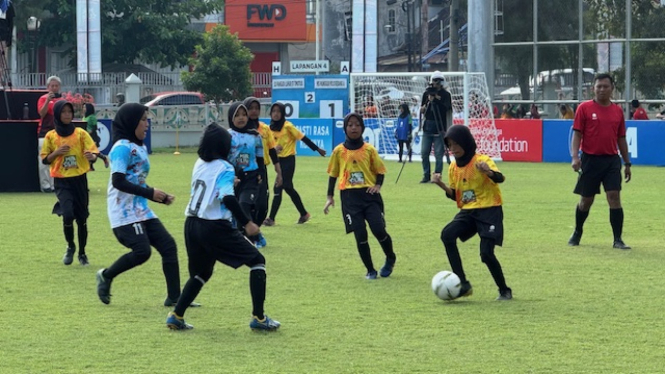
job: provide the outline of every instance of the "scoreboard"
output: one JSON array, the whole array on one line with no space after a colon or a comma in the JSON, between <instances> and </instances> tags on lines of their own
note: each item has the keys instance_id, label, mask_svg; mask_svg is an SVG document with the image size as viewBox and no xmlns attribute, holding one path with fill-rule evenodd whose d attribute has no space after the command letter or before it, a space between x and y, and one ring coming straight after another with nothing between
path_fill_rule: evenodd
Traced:
<instances>
[{"instance_id":1,"label":"scoreboard","mask_svg":"<svg viewBox=\"0 0 665 374\"><path fill-rule=\"evenodd\" d=\"M349 111L349 75L272 75L272 101L283 103L286 107L286 113L287 119L310 118L324 119L343 118Z\"/></svg>"}]
</instances>

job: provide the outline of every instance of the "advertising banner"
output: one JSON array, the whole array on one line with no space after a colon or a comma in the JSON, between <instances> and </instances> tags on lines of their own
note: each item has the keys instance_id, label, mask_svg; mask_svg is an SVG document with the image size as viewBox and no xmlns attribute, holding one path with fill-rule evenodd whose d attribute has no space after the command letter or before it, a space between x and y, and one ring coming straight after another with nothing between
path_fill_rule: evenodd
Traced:
<instances>
[{"instance_id":1,"label":"advertising banner","mask_svg":"<svg viewBox=\"0 0 665 374\"><path fill-rule=\"evenodd\" d=\"M334 148L333 141L333 129L332 131L333 121L330 119L287 119L306 136L314 142L319 148L324 148L329 156ZM298 156L320 156L318 152L312 151L306 144L299 140L296 145L296 151ZM270 125L270 119L264 118L260 121Z\"/></svg>"},{"instance_id":2,"label":"advertising banner","mask_svg":"<svg viewBox=\"0 0 665 374\"><path fill-rule=\"evenodd\" d=\"M231 33L237 33L240 40L247 41L307 41L306 8L306 1L280 0L225 0L225 24L228 25Z\"/></svg>"},{"instance_id":3,"label":"advertising banner","mask_svg":"<svg viewBox=\"0 0 665 374\"><path fill-rule=\"evenodd\" d=\"M497 136L503 161L512 161L543 162L543 127L542 120L536 120L496 119L495 123L497 131Z\"/></svg>"}]
</instances>

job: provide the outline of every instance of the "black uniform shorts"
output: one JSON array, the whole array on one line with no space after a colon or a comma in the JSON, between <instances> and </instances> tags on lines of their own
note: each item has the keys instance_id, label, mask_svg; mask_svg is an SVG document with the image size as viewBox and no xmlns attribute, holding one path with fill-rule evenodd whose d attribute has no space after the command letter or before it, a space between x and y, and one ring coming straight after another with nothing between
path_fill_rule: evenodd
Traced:
<instances>
[{"instance_id":1,"label":"black uniform shorts","mask_svg":"<svg viewBox=\"0 0 665 374\"><path fill-rule=\"evenodd\" d=\"M602 184L605 191L621 191L621 161L618 155L592 155L583 153L581 157L581 172L573 193L586 197L591 197L600 193L600 185Z\"/></svg>"},{"instance_id":2,"label":"black uniform shorts","mask_svg":"<svg viewBox=\"0 0 665 374\"><path fill-rule=\"evenodd\" d=\"M384 205L380 194L371 194L367 193L367 188L360 188L358 189L348 189L340 191L340 197L342 205L342 212L347 234L352 232L360 228L364 227L366 220L371 227L386 227L384 216Z\"/></svg>"},{"instance_id":3,"label":"black uniform shorts","mask_svg":"<svg viewBox=\"0 0 665 374\"><path fill-rule=\"evenodd\" d=\"M66 178L54 178L55 193L57 197L58 201L54 206L52 213L57 215L80 220L86 220L89 215L89 193L87 175L85 174L79 176Z\"/></svg>"},{"instance_id":4,"label":"black uniform shorts","mask_svg":"<svg viewBox=\"0 0 665 374\"><path fill-rule=\"evenodd\" d=\"M187 217L185 223L185 241L191 269L205 268L205 266L218 261L235 269L246 264L255 258L259 254L259 250L239 231L231 226L231 222L224 220L206 220L195 217Z\"/></svg>"}]
</instances>

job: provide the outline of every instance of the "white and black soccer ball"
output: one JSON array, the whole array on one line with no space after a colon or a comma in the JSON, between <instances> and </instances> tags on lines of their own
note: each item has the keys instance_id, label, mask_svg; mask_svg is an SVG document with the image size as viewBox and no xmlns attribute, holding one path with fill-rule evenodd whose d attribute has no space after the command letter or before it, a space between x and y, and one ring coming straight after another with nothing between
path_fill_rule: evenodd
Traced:
<instances>
[{"instance_id":1,"label":"white and black soccer ball","mask_svg":"<svg viewBox=\"0 0 665 374\"><path fill-rule=\"evenodd\" d=\"M452 272L448 271L441 271L436 274L432 279L431 284L432 289L435 295L439 298L443 300L452 300L458 297L460 293L461 287L461 281L459 277Z\"/></svg>"}]
</instances>

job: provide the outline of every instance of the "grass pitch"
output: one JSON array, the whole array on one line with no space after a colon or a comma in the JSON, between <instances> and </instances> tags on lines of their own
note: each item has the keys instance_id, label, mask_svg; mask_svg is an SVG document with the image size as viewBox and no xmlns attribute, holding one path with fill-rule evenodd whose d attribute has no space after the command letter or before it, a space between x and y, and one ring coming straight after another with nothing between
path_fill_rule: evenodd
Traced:
<instances>
[{"instance_id":1,"label":"grass pitch","mask_svg":"<svg viewBox=\"0 0 665 374\"><path fill-rule=\"evenodd\" d=\"M334 209L328 217L322 213L327 183L327 159L299 157L294 183L313 219L305 225L297 225L298 213L286 195L274 227L264 227L268 276L267 313L282 323L282 329L272 334L252 333L248 327L251 309L247 269L232 270L220 264L197 300L205 306L187 311L186 320L195 326L193 331L169 332L164 323L169 309L162 306L166 291L157 252L146 264L118 277L113 284L111 305L103 305L96 296L95 271L108 265L127 250L114 239L106 214L106 188L110 174L104 168L90 174L89 267L61 264L65 246L60 218L49 213L56 199L53 194L0 194L0 322L0 373L422 373L661 373L665 362L665 333L662 314L665 307L663 208L660 184L665 178L665 169L634 166L634 180L625 186L622 195L625 212L624 239L634 250L613 250L608 207L603 194L598 197L585 227L581 246L572 249L565 244L573 228L576 197L572 192L576 176L566 164L499 163L507 179L503 186L506 243L496 250L516 299L509 302L494 302L497 292L487 268L480 262L477 237L459 246L467 275L474 286L474 296L454 302L439 301L429 288L432 275L449 267L439 236L442 228L458 210L436 185L420 185L420 163L407 164L398 185L394 183L401 164L387 160L388 173L383 190L388 226L399 259L392 277L368 282L352 236L344 234L338 192ZM177 196L173 206L152 205L179 245L182 285L187 280L187 258L183 240L183 224L195 154L183 152L179 157L165 152L151 155L152 168L148 183ZM377 241L369 235L377 269L385 260Z\"/></svg>"}]
</instances>

